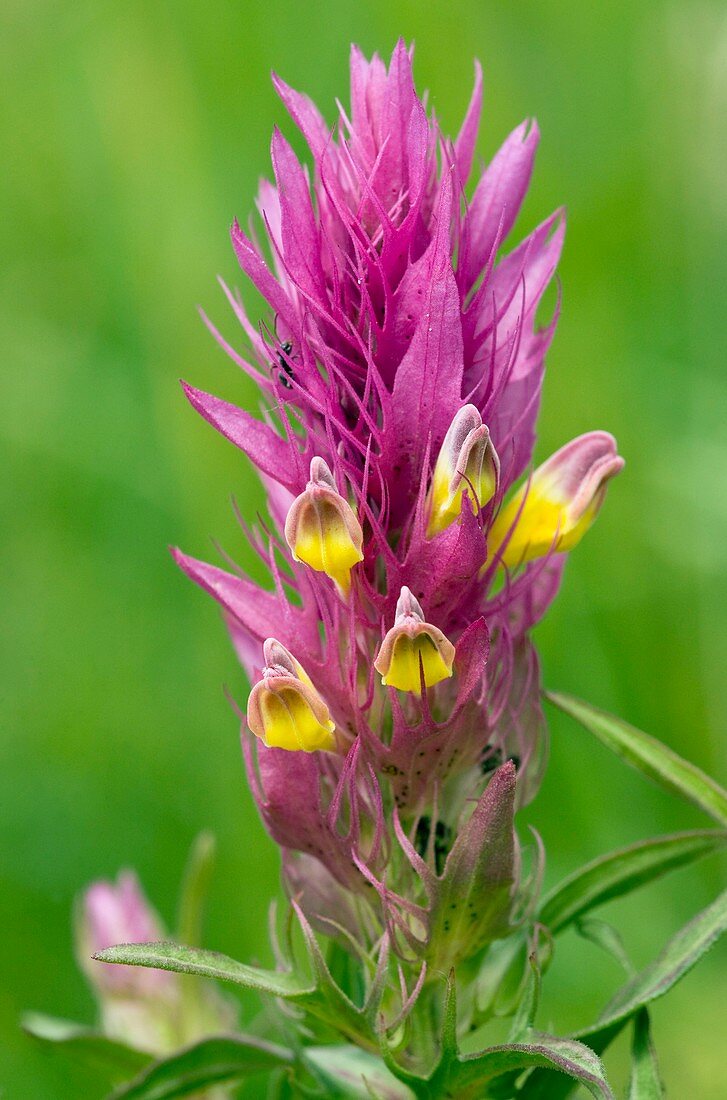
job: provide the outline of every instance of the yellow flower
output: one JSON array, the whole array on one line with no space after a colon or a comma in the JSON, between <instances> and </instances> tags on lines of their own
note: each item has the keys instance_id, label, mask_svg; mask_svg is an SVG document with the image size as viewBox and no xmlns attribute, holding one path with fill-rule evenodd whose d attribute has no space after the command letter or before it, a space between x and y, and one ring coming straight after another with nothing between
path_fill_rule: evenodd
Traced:
<instances>
[{"instance_id":1,"label":"yellow flower","mask_svg":"<svg viewBox=\"0 0 727 1100\"><path fill-rule=\"evenodd\" d=\"M513 568L552 552L566 552L575 547L593 522L604 499L607 481L621 470L625 462L617 453L615 439L607 432L591 432L574 439L550 457L515 494L497 516L488 536L490 562L496 555L506 567Z\"/></svg>"},{"instance_id":2,"label":"yellow flower","mask_svg":"<svg viewBox=\"0 0 727 1100\"><path fill-rule=\"evenodd\" d=\"M480 414L474 405L467 404L456 414L445 436L435 468L430 496L430 510L427 534L430 538L444 530L460 516L463 496L468 493L475 495L474 507L479 510L492 499L496 492L499 476L499 460L489 434L489 429L482 422Z\"/></svg>"},{"instance_id":3,"label":"yellow flower","mask_svg":"<svg viewBox=\"0 0 727 1100\"><path fill-rule=\"evenodd\" d=\"M395 623L385 637L373 666L381 675L383 684L407 692L421 692L421 670L427 688L451 676L455 652L454 646L438 628L424 621L423 610L408 588L403 586L397 605Z\"/></svg>"},{"instance_id":4,"label":"yellow flower","mask_svg":"<svg viewBox=\"0 0 727 1100\"><path fill-rule=\"evenodd\" d=\"M350 573L353 566L362 560L363 533L355 512L337 489L329 467L321 458L313 458L310 469L310 480L304 492L295 499L289 510L285 525L285 536L295 560L303 562L316 571L323 572L334 580L345 595L350 590Z\"/></svg>"},{"instance_id":5,"label":"yellow flower","mask_svg":"<svg viewBox=\"0 0 727 1100\"><path fill-rule=\"evenodd\" d=\"M311 752L319 750L335 752L338 746L334 733L336 725L331 719L327 706L302 667L287 649L274 639L268 639L264 644L265 667L260 681L253 686L247 705L247 722L251 731L267 745L287 750Z\"/></svg>"}]
</instances>

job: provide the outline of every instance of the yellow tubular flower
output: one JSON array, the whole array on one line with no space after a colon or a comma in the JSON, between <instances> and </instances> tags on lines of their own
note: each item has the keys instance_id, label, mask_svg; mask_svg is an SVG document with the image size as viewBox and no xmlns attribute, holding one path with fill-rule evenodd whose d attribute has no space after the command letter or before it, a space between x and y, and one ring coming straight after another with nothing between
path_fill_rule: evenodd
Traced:
<instances>
[{"instance_id":1,"label":"yellow tubular flower","mask_svg":"<svg viewBox=\"0 0 727 1100\"><path fill-rule=\"evenodd\" d=\"M552 552L566 552L575 547L593 522L604 499L607 481L622 469L624 461L617 453L615 439L607 432L592 432L574 439L550 457L515 494L497 516L488 536L490 561L497 555L501 563L511 569Z\"/></svg>"},{"instance_id":2,"label":"yellow tubular flower","mask_svg":"<svg viewBox=\"0 0 727 1100\"><path fill-rule=\"evenodd\" d=\"M420 605L405 585L398 600L394 625L386 635L373 667L381 674L383 684L402 691L420 693L422 668L426 687L430 687L451 676L455 653L455 647L438 628L426 622Z\"/></svg>"},{"instance_id":3,"label":"yellow tubular flower","mask_svg":"<svg viewBox=\"0 0 727 1100\"><path fill-rule=\"evenodd\" d=\"M429 502L429 518L427 534L430 538L444 530L460 516L463 495L474 493L476 500L472 503L477 510L483 508L495 495L499 477L499 461L487 427L474 405L467 404L456 414L445 436L435 468Z\"/></svg>"},{"instance_id":4,"label":"yellow tubular flower","mask_svg":"<svg viewBox=\"0 0 727 1100\"><path fill-rule=\"evenodd\" d=\"M362 559L363 532L355 513L344 497L338 492L330 469L322 459L314 458L311 463L309 481L304 492L295 499L289 510L285 525L285 537L295 560L303 562L316 571L323 572L334 580L344 594L350 590L350 571Z\"/></svg>"},{"instance_id":5,"label":"yellow tubular flower","mask_svg":"<svg viewBox=\"0 0 727 1100\"><path fill-rule=\"evenodd\" d=\"M302 667L287 649L274 639L268 639L264 645L265 666L261 680L255 684L248 699L247 722L251 731L267 745L291 751L313 752L319 750L334 752L338 749L335 727L326 705Z\"/></svg>"}]
</instances>

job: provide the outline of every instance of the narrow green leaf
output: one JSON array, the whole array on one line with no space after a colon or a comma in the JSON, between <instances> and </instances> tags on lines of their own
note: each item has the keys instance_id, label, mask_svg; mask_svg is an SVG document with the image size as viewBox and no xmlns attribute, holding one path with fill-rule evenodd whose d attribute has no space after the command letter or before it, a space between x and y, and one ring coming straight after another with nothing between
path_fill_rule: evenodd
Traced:
<instances>
[{"instance_id":1,"label":"narrow green leaf","mask_svg":"<svg viewBox=\"0 0 727 1100\"><path fill-rule=\"evenodd\" d=\"M663 1100L664 1092L658 1069L656 1055L651 1037L648 1011L644 1008L635 1016L632 1046L632 1069L627 1100Z\"/></svg>"},{"instance_id":2,"label":"narrow green leaf","mask_svg":"<svg viewBox=\"0 0 727 1100\"><path fill-rule=\"evenodd\" d=\"M548 959L552 949L552 942L547 932L544 928L537 926L529 945L528 956L529 973L521 999L516 1011L508 1038L508 1042L519 1042L525 1040L533 1030L540 999L542 978L542 968L540 959L541 951L541 935L545 940L544 958Z\"/></svg>"},{"instance_id":3,"label":"narrow green leaf","mask_svg":"<svg viewBox=\"0 0 727 1100\"><path fill-rule=\"evenodd\" d=\"M472 1020L478 1027L493 1016L505 1017L513 1014L520 1003L530 974L528 959L528 943L523 933L517 933L490 946L475 980L476 1001Z\"/></svg>"},{"instance_id":4,"label":"narrow green leaf","mask_svg":"<svg viewBox=\"0 0 727 1100\"><path fill-rule=\"evenodd\" d=\"M457 992L454 967L449 972L446 981L441 1034L441 1055L440 1066L446 1070L446 1066L457 1059L459 1053L457 1034Z\"/></svg>"},{"instance_id":5,"label":"narrow green leaf","mask_svg":"<svg viewBox=\"0 0 727 1100\"><path fill-rule=\"evenodd\" d=\"M192 844L183 875L178 906L176 941L189 947L201 947L204 909L214 867L215 841L211 832L201 832ZM179 986L182 1000L180 1016L187 1026L180 1037L183 1041L190 1040L211 1030L205 1020L207 1005L202 983L194 975L179 975ZM226 1024L219 1023L220 1030L226 1030ZM221 995L218 990L213 996L218 999ZM230 1028L235 1017L231 1013Z\"/></svg>"},{"instance_id":6,"label":"narrow green leaf","mask_svg":"<svg viewBox=\"0 0 727 1100\"><path fill-rule=\"evenodd\" d=\"M566 1075L581 1083L591 1094L604 1100L613 1100L614 1095L608 1084L603 1066L597 1055L587 1046L579 1042L534 1032L528 1043L503 1045L460 1059L456 1074L452 1074L448 1083L452 1095L459 1097L479 1097L483 1095L482 1086L494 1081L499 1076L517 1071L540 1068ZM526 1086L522 1094L525 1098L530 1095Z\"/></svg>"},{"instance_id":7,"label":"narrow green leaf","mask_svg":"<svg viewBox=\"0 0 727 1100\"><path fill-rule=\"evenodd\" d=\"M170 942L140 944L124 944L111 947L97 954L93 957L102 962L142 966L226 981L262 992L289 999L303 999L314 992L314 986L303 982L292 973L273 971L246 965L216 952L183 946Z\"/></svg>"},{"instance_id":8,"label":"narrow green leaf","mask_svg":"<svg viewBox=\"0 0 727 1100\"><path fill-rule=\"evenodd\" d=\"M363 1004L366 994L365 972L362 959L353 955L351 951L346 949L339 940L331 937L326 946L326 962L328 970L333 980L343 993L355 1004ZM365 967L369 965L368 957L366 957Z\"/></svg>"},{"instance_id":9,"label":"narrow green leaf","mask_svg":"<svg viewBox=\"0 0 727 1100\"><path fill-rule=\"evenodd\" d=\"M418 1027L420 1039L422 1030L428 1033L425 1039L427 1045L434 1038L439 1050L434 1067L426 1077L415 1075L397 1063L387 1042L384 1027L380 1032L380 1051L385 1064L398 1079L408 1085L416 1097L427 1098L456 1095L450 1091L452 1081L457 1079L460 1065L458 1038L457 994L454 968L452 968L446 979L440 1025L437 1029L438 1035L432 1032L431 1014L429 1019L414 1017L414 1024ZM422 1052L421 1045L414 1039L413 1046L419 1048L420 1058Z\"/></svg>"},{"instance_id":10,"label":"narrow green leaf","mask_svg":"<svg viewBox=\"0 0 727 1100\"><path fill-rule=\"evenodd\" d=\"M379 1054L386 1067L397 1080L409 1087L415 1097L429 1099L431 1094L429 1084L433 1075L425 1077L411 1071L398 1063L393 1050L390 1046L386 1034L385 1022L382 1017L378 1036L379 1044ZM425 1032L425 1040L432 1041L432 1031L428 1020L417 1020L416 1013L412 1019L419 1024L418 1033Z\"/></svg>"},{"instance_id":11,"label":"narrow green leaf","mask_svg":"<svg viewBox=\"0 0 727 1100\"><path fill-rule=\"evenodd\" d=\"M540 905L538 919L555 934L564 930L574 921L596 907L657 879L668 872L690 863L725 846L727 842L727 832L720 830L695 830L641 841L597 858L566 878L547 894Z\"/></svg>"},{"instance_id":12,"label":"narrow green leaf","mask_svg":"<svg viewBox=\"0 0 727 1100\"><path fill-rule=\"evenodd\" d=\"M381 1060L353 1045L332 1045L317 1047L309 1047L304 1050L303 1059L314 1075L326 1089L325 1096L338 1100L369 1100L373 1096L385 1100L412 1100L413 1094L410 1089L392 1075Z\"/></svg>"},{"instance_id":13,"label":"narrow green leaf","mask_svg":"<svg viewBox=\"0 0 727 1100\"><path fill-rule=\"evenodd\" d=\"M679 931L669 942L653 962L623 986L607 1006L596 1024L577 1033L576 1037L602 1050L634 1014L664 994L687 973L727 929L727 889L710 905Z\"/></svg>"},{"instance_id":14,"label":"narrow green leaf","mask_svg":"<svg viewBox=\"0 0 727 1100\"><path fill-rule=\"evenodd\" d=\"M93 1030L71 1022L35 1013L28 1013L23 1017L22 1024L24 1030L34 1038L55 1047L74 1062L103 1073L109 1084L116 1084L136 1074L153 1060L151 1055L111 1039Z\"/></svg>"},{"instance_id":15,"label":"narrow green leaf","mask_svg":"<svg viewBox=\"0 0 727 1100\"><path fill-rule=\"evenodd\" d=\"M180 943L195 947L201 943L202 922L203 912L214 866L215 850L215 840L210 832L202 832L195 840L190 851L181 887L177 925L177 937Z\"/></svg>"},{"instance_id":16,"label":"narrow green leaf","mask_svg":"<svg viewBox=\"0 0 727 1100\"><path fill-rule=\"evenodd\" d=\"M291 1051L252 1037L237 1035L205 1039L168 1057L155 1062L144 1070L134 1079L115 1091L112 1100L168 1100L189 1095L211 1086L238 1084L256 1073L267 1072L293 1063L294 1057Z\"/></svg>"},{"instance_id":17,"label":"narrow green leaf","mask_svg":"<svg viewBox=\"0 0 727 1100\"><path fill-rule=\"evenodd\" d=\"M650 778L663 788L690 801L723 826L727 826L727 792L711 778L694 765L683 759L655 738L615 717L573 697L557 693L545 693L549 701L576 720L626 762Z\"/></svg>"},{"instance_id":18,"label":"narrow green leaf","mask_svg":"<svg viewBox=\"0 0 727 1100\"><path fill-rule=\"evenodd\" d=\"M293 1084L291 1071L280 1071L270 1075L266 1092L267 1100L300 1100L302 1094L297 1086Z\"/></svg>"},{"instance_id":19,"label":"narrow green leaf","mask_svg":"<svg viewBox=\"0 0 727 1100\"><path fill-rule=\"evenodd\" d=\"M579 935L593 943L610 956L623 968L629 978L634 975L635 970L627 954L620 935L616 929L606 922L596 918L576 921L576 928Z\"/></svg>"}]
</instances>

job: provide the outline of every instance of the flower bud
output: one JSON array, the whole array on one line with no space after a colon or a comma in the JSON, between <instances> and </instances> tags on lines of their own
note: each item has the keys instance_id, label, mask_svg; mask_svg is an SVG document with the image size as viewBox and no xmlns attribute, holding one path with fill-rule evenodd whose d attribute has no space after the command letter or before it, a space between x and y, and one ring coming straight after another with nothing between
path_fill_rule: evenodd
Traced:
<instances>
[{"instance_id":1,"label":"flower bud","mask_svg":"<svg viewBox=\"0 0 727 1100\"><path fill-rule=\"evenodd\" d=\"M499 461L487 428L474 404L466 404L455 416L445 436L435 468L430 496L430 513L427 533L430 538L446 528L460 516L463 496L469 492L475 495L474 506L479 510L495 496L499 475Z\"/></svg>"},{"instance_id":2,"label":"flower bud","mask_svg":"<svg viewBox=\"0 0 727 1100\"><path fill-rule=\"evenodd\" d=\"M419 692L421 688L421 669L423 669L425 685L430 687L451 676L455 652L454 646L438 628L424 621L422 608L409 589L404 585L397 604L395 623L385 636L374 666L381 675L383 684L408 692Z\"/></svg>"},{"instance_id":3,"label":"flower bud","mask_svg":"<svg viewBox=\"0 0 727 1100\"><path fill-rule=\"evenodd\" d=\"M116 883L99 881L92 884L82 897L76 933L78 959L98 999L103 1031L108 1037L157 1054L171 1050L177 1041L177 1019L179 1012L179 981L177 975L163 971L133 966L113 965L93 960L92 954L117 944L156 941L165 938L165 932L157 916L148 903L133 872L127 871L119 874Z\"/></svg>"},{"instance_id":4,"label":"flower bud","mask_svg":"<svg viewBox=\"0 0 727 1100\"><path fill-rule=\"evenodd\" d=\"M151 908L134 873L130 871L120 872L116 884L98 880L88 888L82 900L81 917L78 939L81 964L98 993L102 995L141 995L151 994L174 986L175 980L172 974L158 970L101 963L90 960L93 954L118 943L140 943L164 939L164 931L157 915Z\"/></svg>"},{"instance_id":5,"label":"flower bud","mask_svg":"<svg viewBox=\"0 0 727 1100\"><path fill-rule=\"evenodd\" d=\"M350 589L350 572L353 566L362 560L363 532L354 511L337 489L329 467L321 458L313 458L310 469L310 479L304 492L295 499L289 510L285 525L285 536L294 558L331 577L345 594Z\"/></svg>"},{"instance_id":6,"label":"flower bud","mask_svg":"<svg viewBox=\"0 0 727 1100\"><path fill-rule=\"evenodd\" d=\"M268 746L293 751L313 752L317 750L336 751L335 724L331 719L328 708L304 670L287 649L274 639L268 639L264 645L265 665L261 679L252 688L247 707L247 720L250 730Z\"/></svg>"},{"instance_id":7,"label":"flower bud","mask_svg":"<svg viewBox=\"0 0 727 1100\"><path fill-rule=\"evenodd\" d=\"M621 470L625 461L617 454L615 438L605 432L591 432L574 439L550 457L517 492L499 514L489 534L490 558L497 554L504 565L513 568L549 553L569 551L578 543L593 522L604 499L607 481Z\"/></svg>"}]
</instances>

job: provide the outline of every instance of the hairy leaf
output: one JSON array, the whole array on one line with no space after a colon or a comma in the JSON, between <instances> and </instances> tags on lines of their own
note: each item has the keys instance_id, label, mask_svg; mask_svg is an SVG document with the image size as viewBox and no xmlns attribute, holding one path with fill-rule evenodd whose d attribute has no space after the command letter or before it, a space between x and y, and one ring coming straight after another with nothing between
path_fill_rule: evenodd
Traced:
<instances>
[{"instance_id":1,"label":"hairy leaf","mask_svg":"<svg viewBox=\"0 0 727 1100\"><path fill-rule=\"evenodd\" d=\"M531 1098L526 1085L521 1095L516 1086L517 1081L527 1070L535 1070L547 1082L554 1072L581 1083L593 1095L604 1100L615 1100L598 1055L587 1046L575 1040L561 1038L533 1031L529 1034L527 1042L506 1044L486 1049L471 1055L445 1056L433 1072L426 1078L417 1077L398 1067L389 1054L383 1052L389 1067L422 1100L439 1100L443 1097L455 1097L459 1100L479 1100L486 1096L510 1098L516 1095Z\"/></svg>"},{"instance_id":2,"label":"hairy leaf","mask_svg":"<svg viewBox=\"0 0 727 1100\"><path fill-rule=\"evenodd\" d=\"M541 936L545 941L545 949L543 953L546 963L552 951L552 942L544 929L537 925L532 940L528 946L528 963L529 971L520 1002L515 1013L508 1040L514 1042L524 1041L533 1030L540 999L542 977L541 950Z\"/></svg>"},{"instance_id":3,"label":"hairy leaf","mask_svg":"<svg viewBox=\"0 0 727 1100\"><path fill-rule=\"evenodd\" d=\"M216 952L183 946L170 942L119 945L106 949L95 956L99 961L157 968L229 982L267 994L293 1001L329 1026L353 1040L375 1048L377 1043L370 1016L377 1013L385 971L385 958L379 960L381 972L371 985L364 1006L360 1008L353 1004L333 980L317 945L312 930L299 912L314 977L306 981L289 971L273 971L244 964Z\"/></svg>"},{"instance_id":4,"label":"hairy leaf","mask_svg":"<svg viewBox=\"0 0 727 1100\"><path fill-rule=\"evenodd\" d=\"M485 1022L492 1016L506 1016L514 1014L521 1000L530 974L528 959L529 948L526 936L520 931L490 946L475 980L475 1002L472 1021L478 1026Z\"/></svg>"},{"instance_id":5,"label":"hairy leaf","mask_svg":"<svg viewBox=\"0 0 727 1100\"><path fill-rule=\"evenodd\" d=\"M500 1075L539 1067L566 1075L581 1083L591 1094L604 1100L613 1100L614 1095L609 1087L601 1061L589 1047L579 1042L533 1032L528 1043L512 1044L491 1048L478 1054L460 1059L456 1071L451 1074L451 1095L459 1097L480 1097L487 1094L481 1091L483 1085L493 1081ZM530 1096L526 1085L522 1094L525 1098Z\"/></svg>"},{"instance_id":6,"label":"hairy leaf","mask_svg":"<svg viewBox=\"0 0 727 1100\"><path fill-rule=\"evenodd\" d=\"M102 962L149 967L226 981L262 992L289 999L302 999L314 992L314 986L303 982L290 972L279 972L246 965L217 952L187 947L170 942L116 945L96 954L94 958Z\"/></svg>"},{"instance_id":7,"label":"hairy leaf","mask_svg":"<svg viewBox=\"0 0 727 1100\"><path fill-rule=\"evenodd\" d=\"M695 830L641 841L597 858L563 880L541 902L538 919L554 933L562 931L575 920L605 902L624 895L672 870L692 862L724 846L727 842L727 833L720 830Z\"/></svg>"},{"instance_id":8,"label":"hairy leaf","mask_svg":"<svg viewBox=\"0 0 727 1100\"><path fill-rule=\"evenodd\" d=\"M547 692L546 697L557 707L575 719L612 751L663 788L693 803L722 825L727 827L727 792L697 767L679 756L655 738L613 716L571 696Z\"/></svg>"},{"instance_id":9,"label":"hairy leaf","mask_svg":"<svg viewBox=\"0 0 727 1100\"><path fill-rule=\"evenodd\" d=\"M507 930L517 866L513 823L517 771L510 760L495 772L467 822L460 831L447 859L441 876L427 875L424 881L430 897L430 966L443 971L491 941L500 937Z\"/></svg>"}]
</instances>

